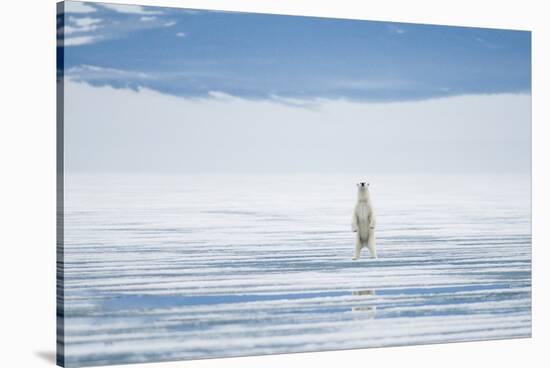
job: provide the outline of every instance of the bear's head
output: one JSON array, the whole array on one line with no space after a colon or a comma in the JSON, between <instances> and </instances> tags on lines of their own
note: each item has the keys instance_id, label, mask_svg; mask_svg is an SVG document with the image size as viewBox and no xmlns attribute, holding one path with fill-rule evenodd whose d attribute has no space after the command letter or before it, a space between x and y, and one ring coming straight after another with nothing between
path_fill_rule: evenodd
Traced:
<instances>
[{"instance_id":1,"label":"bear's head","mask_svg":"<svg viewBox=\"0 0 550 368\"><path fill-rule=\"evenodd\" d=\"M361 182L357 184L358 190L358 199L361 200L368 200L369 198L369 187L370 183L366 182Z\"/></svg>"}]
</instances>

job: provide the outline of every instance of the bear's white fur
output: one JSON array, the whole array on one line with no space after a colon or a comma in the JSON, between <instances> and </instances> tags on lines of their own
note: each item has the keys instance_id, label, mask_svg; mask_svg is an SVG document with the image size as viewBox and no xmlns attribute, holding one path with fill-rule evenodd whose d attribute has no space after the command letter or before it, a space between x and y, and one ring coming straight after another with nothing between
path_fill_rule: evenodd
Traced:
<instances>
[{"instance_id":1,"label":"bear's white fur","mask_svg":"<svg viewBox=\"0 0 550 368\"><path fill-rule=\"evenodd\" d=\"M352 231L356 233L356 238L355 251L353 260L357 260L360 256L361 249L364 247L368 248L372 258L377 258L375 239L375 229L376 223L375 216L370 197L369 188L369 183L357 183L358 193L357 202L354 209L352 220Z\"/></svg>"}]
</instances>

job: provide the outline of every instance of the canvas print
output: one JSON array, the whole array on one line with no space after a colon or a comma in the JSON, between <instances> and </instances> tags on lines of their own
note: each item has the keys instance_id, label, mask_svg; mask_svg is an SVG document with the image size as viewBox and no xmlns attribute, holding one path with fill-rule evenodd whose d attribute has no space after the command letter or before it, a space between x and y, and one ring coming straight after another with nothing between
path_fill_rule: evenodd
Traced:
<instances>
[{"instance_id":1,"label":"canvas print","mask_svg":"<svg viewBox=\"0 0 550 368\"><path fill-rule=\"evenodd\" d=\"M58 365L74 367L500 339L531 337L531 35L530 31L478 28L66 1L58 4L57 24L58 162L57 324Z\"/></svg>"}]
</instances>

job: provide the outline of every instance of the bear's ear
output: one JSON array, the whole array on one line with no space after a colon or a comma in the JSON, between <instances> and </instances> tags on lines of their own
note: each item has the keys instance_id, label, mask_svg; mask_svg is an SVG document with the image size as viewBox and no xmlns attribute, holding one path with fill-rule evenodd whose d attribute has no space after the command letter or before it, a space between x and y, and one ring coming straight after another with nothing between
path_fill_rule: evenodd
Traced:
<instances>
[{"instance_id":1,"label":"bear's ear","mask_svg":"<svg viewBox=\"0 0 550 368\"><path fill-rule=\"evenodd\" d=\"M369 184L371 183L367 183L367 186L371 185Z\"/></svg>"}]
</instances>

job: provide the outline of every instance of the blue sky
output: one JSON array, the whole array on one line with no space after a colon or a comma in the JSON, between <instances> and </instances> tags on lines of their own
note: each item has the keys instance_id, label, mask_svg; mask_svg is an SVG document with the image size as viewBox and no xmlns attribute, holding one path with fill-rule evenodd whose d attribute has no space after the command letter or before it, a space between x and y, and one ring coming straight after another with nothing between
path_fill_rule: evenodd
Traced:
<instances>
[{"instance_id":1,"label":"blue sky","mask_svg":"<svg viewBox=\"0 0 550 368\"><path fill-rule=\"evenodd\" d=\"M461 95L508 93L531 93L531 32L381 22L223 12L71 2L65 2L64 25L58 16L58 39L65 39L65 48L58 47L58 52L64 52L65 73L71 80L96 86L135 89L143 87L166 94L187 97L203 97L218 92L249 99L302 99L321 98L366 101L402 101Z\"/></svg>"}]
</instances>

